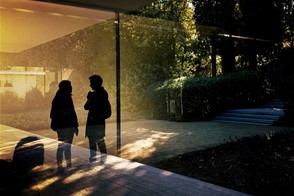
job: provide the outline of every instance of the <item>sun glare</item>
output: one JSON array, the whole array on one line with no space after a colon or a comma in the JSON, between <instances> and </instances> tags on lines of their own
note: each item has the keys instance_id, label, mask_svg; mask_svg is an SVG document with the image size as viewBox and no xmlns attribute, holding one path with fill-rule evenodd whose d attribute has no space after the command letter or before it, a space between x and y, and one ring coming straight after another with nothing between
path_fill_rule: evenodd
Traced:
<instances>
[{"instance_id":1,"label":"sun glare","mask_svg":"<svg viewBox=\"0 0 294 196\"><path fill-rule=\"evenodd\" d=\"M34 11L26 9L18 8L14 8L13 10L22 12L33 13Z\"/></svg>"},{"instance_id":2,"label":"sun glare","mask_svg":"<svg viewBox=\"0 0 294 196\"><path fill-rule=\"evenodd\" d=\"M153 153L161 146L157 146L164 143L169 139L175 135L175 133L170 133L155 131L153 129L152 134L149 138L143 139L141 139L123 146L122 147L121 152L122 150L122 157L127 157L128 159L141 158L146 158L152 156L152 152ZM142 130L142 127L137 129Z\"/></svg>"}]
</instances>

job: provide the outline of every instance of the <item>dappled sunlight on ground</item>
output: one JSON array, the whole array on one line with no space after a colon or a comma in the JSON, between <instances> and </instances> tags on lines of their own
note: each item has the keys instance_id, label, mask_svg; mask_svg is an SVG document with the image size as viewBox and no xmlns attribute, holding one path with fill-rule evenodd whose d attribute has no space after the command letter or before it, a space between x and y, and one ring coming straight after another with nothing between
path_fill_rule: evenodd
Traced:
<instances>
[{"instance_id":1,"label":"dappled sunlight on ground","mask_svg":"<svg viewBox=\"0 0 294 196\"><path fill-rule=\"evenodd\" d=\"M165 176L169 176L173 175L173 173L168 171L162 171L161 174Z\"/></svg>"},{"instance_id":2,"label":"dappled sunlight on ground","mask_svg":"<svg viewBox=\"0 0 294 196\"><path fill-rule=\"evenodd\" d=\"M79 141L75 143L75 145L82 146L87 146L88 145L88 141L86 139L83 141Z\"/></svg>"},{"instance_id":3,"label":"dappled sunlight on ground","mask_svg":"<svg viewBox=\"0 0 294 196\"><path fill-rule=\"evenodd\" d=\"M121 127L121 144L120 155L118 155L117 142L117 123L108 122L106 128L106 135L105 139L107 147L108 154L116 156L120 156L125 159L132 160L147 164L150 164L158 160L188 152L213 146L233 138L248 136L255 134L260 135L270 132L277 132L282 128L271 126L256 126L210 122L176 122L156 120L138 120L136 121L132 121L122 122ZM85 126L79 126L79 136L74 136L73 145L74 146L89 148L88 138L85 138ZM45 129L43 130L30 130L29 132L33 135L40 135L57 141L57 133L49 129ZM43 143L55 152L57 144L45 140ZM5 126L5 129L0 130L14 136L15 129ZM89 152L85 155L76 154L73 150L73 159L79 159L83 156L89 157ZM15 135L16 138L22 138L22 135ZM15 147L16 143L11 143L11 147ZM7 153L4 148L0 153Z\"/></svg>"},{"instance_id":4,"label":"dappled sunlight on ground","mask_svg":"<svg viewBox=\"0 0 294 196\"><path fill-rule=\"evenodd\" d=\"M0 146L0 155L3 156L7 154L10 154L11 152L11 148L14 148L16 146L15 142L5 142L1 141Z\"/></svg>"},{"instance_id":5,"label":"dappled sunlight on ground","mask_svg":"<svg viewBox=\"0 0 294 196\"><path fill-rule=\"evenodd\" d=\"M53 169L52 170L52 165L44 165L36 168L32 171L38 179L29 189L29 191L34 192L41 192L46 193L50 188L58 186L65 186L71 187L70 192L74 195L88 195L97 192L97 190L104 189L108 192L111 192L120 188L120 192L125 192L126 194L128 190L123 187L129 183L129 179L125 176L131 174L137 177L143 177L148 175L148 171L144 170L144 165L134 162L128 161L111 156L106 156L103 164L98 161L98 162L91 164L84 164L78 165L59 174ZM105 187L103 187L104 182L101 181L101 179L115 180L115 183L109 184ZM164 176L172 175L172 173L163 171L162 174ZM60 190L59 194L60 193L66 190ZM113 172L108 172L110 170Z\"/></svg>"},{"instance_id":6,"label":"dappled sunlight on ground","mask_svg":"<svg viewBox=\"0 0 294 196\"><path fill-rule=\"evenodd\" d=\"M48 177L42 180L38 181L38 183L34 184L31 188L31 190L36 191L40 191L57 182L60 178L59 176L51 176L49 177Z\"/></svg>"},{"instance_id":7,"label":"dappled sunlight on ground","mask_svg":"<svg viewBox=\"0 0 294 196\"><path fill-rule=\"evenodd\" d=\"M111 164L114 166L111 168L118 170L123 170L127 171L135 169L139 167L140 165L141 167L141 164L134 162L125 161L123 162L117 162L119 163L111 162L107 164Z\"/></svg>"},{"instance_id":8,"label":"dappled sunlight on ground","mask_svg":"<svg viewBox=\"0 0 294 196\"><path fill-rule=\"evenodd\" d=\"M162 194L169 195L187 195L191 193L199 193L199 186L205 192L214 192L231 191L208 185L199 181L188 178L166 171L158 169L136 162L134 162L111 155L97 153L97 161L93 163L89 163L89 149L81 147L76 145L72 145L72 168L57 171L56 158L56 150L59 142L55 139L45 138L41 136L39 142L44 143L45 153L45 157L44 164L36 167L28 172L28 175L21 173L22 176L14 183L14 176L10 176L10 181L6 183L8 193L17 188L14 195L54 195L58 192L58 195L158 195ZM124 152L128 152L127 156L137 153L138 156L145 157L140 154L152 157L156 150L166 149L165 145L173 140L178 136L178 132L170 131L165 131L164 127L154 128L138 128L133 123L131 128L133 132L128 132L129 139L124 147ZM32 133L16 129L12 129L8 131L9 127L2 125L0 134L1 142L1 159L6 158L11 158L16 144L19 140L32 134ZM174 147L179 147L177 142ZM147 127L143 125L138 127ZM12 162L7 163L12 165ZM11 174L7 173L8 177Z\"/></svg>"},{"instance_id":9,"label":"dappled sunlight on ground","mask_svg":"<svg viewBox=\"0 0 294 196\"><path fill-rule=\"evenodd\" d=\"M158 131L152 130L149 137L147 138L137 140L131 143L125 144L127 145L122 146L121 151L121 156L123 157L127 157L128 159L141 158L147 158L151 156L157 149L160 145L165 143L168 139L178 134L174 133L169 133ZM137 128L136 131L147 131L147 129L141 128Z\"/></svg>"}]
</instances>

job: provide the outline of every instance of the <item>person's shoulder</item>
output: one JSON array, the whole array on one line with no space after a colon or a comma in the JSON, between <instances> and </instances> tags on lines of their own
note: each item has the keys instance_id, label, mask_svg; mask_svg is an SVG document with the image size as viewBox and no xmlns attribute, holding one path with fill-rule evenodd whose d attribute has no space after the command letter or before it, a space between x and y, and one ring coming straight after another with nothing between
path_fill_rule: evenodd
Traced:
<instances>
[{"instance_id":1,"label":"person's shoulder","mask_svg":"<svg viewBox=\"0 0 294 196\"><path fill-rule=\"evenodd\" d=\"M108 92L103 88L102 87L102 92L104 96L108 97Z\"/></svg>"},{"instance_id":2,"label":"person's shoulder","mask_svg":"<svg viewBox=\"0 0 294 196\"><path fill-rule=\"evenodd\" d=\"M98 88L100 89L95 92L99 93L97 94L108 95L108 93L105 89L104 87L100 87L102 88Z\"/></svg>"}]
</instances>

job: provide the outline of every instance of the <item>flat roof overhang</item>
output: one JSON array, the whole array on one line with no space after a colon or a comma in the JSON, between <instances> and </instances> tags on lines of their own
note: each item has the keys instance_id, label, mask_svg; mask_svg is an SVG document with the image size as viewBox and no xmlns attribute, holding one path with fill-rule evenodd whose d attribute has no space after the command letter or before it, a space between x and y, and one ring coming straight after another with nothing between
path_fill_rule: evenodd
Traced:
<instances>
[{"instance_id":1,"label":"flat roof overhang","mask_svg":"<svg viewBox=\"0 0 294 196\"><path fill-rule=\"evenodd\" d=\"M130 11L138 8L153 1L154 0L63 0L51 0L0 0L0 52L17 53L64 36L79 30L98 23L115 17L115 11L125 12Z\"/></svg>"},{"instance_id":2,"label":"flat roof overhang","mask_svg":"<svg viewBox=\"0 0 294 196\"><path fill-rule=\"evenodd\" d=\"M102 9L106 10L119 11L124 12L134 10L140 7L149 3L153 2L155 0L35 0L38 1L49 2L59 4L72 5L70 6L83 7L97 9Z\"/></svg>"}]
</instances>

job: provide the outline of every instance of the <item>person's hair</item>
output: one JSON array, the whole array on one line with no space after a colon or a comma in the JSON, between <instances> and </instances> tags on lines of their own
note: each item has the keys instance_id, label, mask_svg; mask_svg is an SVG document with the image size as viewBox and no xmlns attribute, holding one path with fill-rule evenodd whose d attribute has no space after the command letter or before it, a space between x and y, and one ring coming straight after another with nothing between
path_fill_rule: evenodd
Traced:
<instances>
[{"instance_id":1,"label":"person's hair","mask_svg":"<svg viewBox=\"0 0 294 196\"><path fill-rule=\"evenodd\" d=\"M59 89L64 90L69 89L67 88L71 87L71 82L68 80L62 80L59 84Z\"/></svg>"},{"instance_id":2,"label":"person's hair","mask_svg":"<svg viewBox=\"0 0 294 196\"><path fill-rule=\"evenodd\" d=\"M103 80L101 77L102 76L97 75L93 75L89 77L90 81L96 85L98 86L102 86Z\"/></svg>"}]
</instances>

